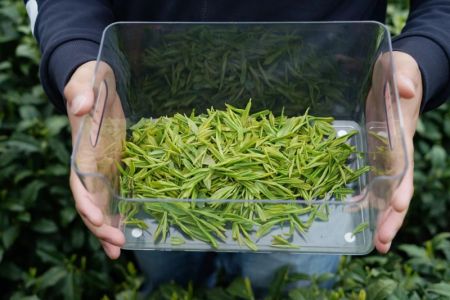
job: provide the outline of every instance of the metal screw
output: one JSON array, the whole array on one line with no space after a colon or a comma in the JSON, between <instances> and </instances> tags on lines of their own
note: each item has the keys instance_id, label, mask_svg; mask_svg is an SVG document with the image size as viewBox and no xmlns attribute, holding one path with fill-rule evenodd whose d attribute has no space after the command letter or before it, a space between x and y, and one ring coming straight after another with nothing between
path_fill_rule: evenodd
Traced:
<instances>
[{"instance_id":1,"label":"metal screw","mask_svg":"<svg viewBox=\"0 0 450 300\"><path fill-rule=\"evenodd\" d=\"M354 236L352 232L348 232L346 233L345 233L344 237L345 241L349 243L353 243L354 242L356 238L355 235Z\"/></svg>"},{"instance_id":2,"label":"metal screw","mask_svg":"<svg viewBox=\"0 0 450 300\"><path fill-rule=\"evenodd\" d=\"M138 238L142 236L143 232L140 228L134 228L133 230L132 228L131 234L134 238Z\"/></svg>"},{"instance_id":3,"label":"metal screw","mask_svg":"<svg viewBox=\"0 0 450 300\"><path fill-rule=\"evenodd\" d=\"M342 129L337 131L337 136L339 137L343 136L347 134L347 131Z\"/></svg>"}]
</instances>

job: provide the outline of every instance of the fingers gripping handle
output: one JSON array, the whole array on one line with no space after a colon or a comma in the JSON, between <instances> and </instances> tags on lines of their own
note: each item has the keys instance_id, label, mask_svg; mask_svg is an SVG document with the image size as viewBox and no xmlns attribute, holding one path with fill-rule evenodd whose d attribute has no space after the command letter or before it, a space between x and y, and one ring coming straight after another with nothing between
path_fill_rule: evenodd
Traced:
<instances>
[{"instance_id":1,"label":"fingers gripping handle","mask_svg":"<svg viewBox=\"0 0 450 300\"><path fill-rule=\"evenodd\" d=\"M96 157L99 156L95 153L99 151L96 146L99 144L101 130L107 105L109 92L108 88L108 84L106 80L103 80L93 88L94 94L94 104L88 116L83 120L83 124L80 128L80 133L73 154L73 165L75 169L74 175L76 175L86 190L92 190L93 184L89 184L88 181L94 181L87 178L92 176L99 175L98 172Z\"/></svg>"}]
</instances>

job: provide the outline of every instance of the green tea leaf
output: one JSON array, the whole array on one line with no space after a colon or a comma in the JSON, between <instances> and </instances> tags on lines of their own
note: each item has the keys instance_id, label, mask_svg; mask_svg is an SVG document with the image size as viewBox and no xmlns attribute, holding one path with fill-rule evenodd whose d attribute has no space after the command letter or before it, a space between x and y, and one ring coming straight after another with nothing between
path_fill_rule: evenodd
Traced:
<instances>
[{"instance_id":1,"label":"green tea leaf","mask_svg":"<svg viewBox=\"0 0 450 300\"><path fill-rule=\"evenodd\" d=\"M270 233L274 226L288 229L286 237L290 238L295 234L305 234L315 220L327 222L329 213L328 205L311 206L314 199L344 198L354 192L348 185L370 170L368 166L354 170L348 166L348 159L357 151L346 142L357 133L356 130L338 138L332 124L334 118L310 116L307 110L304 115L296 117L276 116L268 110L251 113L252 104L250 100L243 109L227 104L225 110L208 109L206 113L197 115L193 112L189 115L177 113L172 117L163 116L157 119L142 119L132 127L130 138L126 143L122 161L117 167L120 173L121 194L126 197L164 199L191 199L190 203L146 203L143 210L158 223L152 237L155 243L165 242L169 228L173 226L192 239L198 239L217 247L219 240L225 241L229 234L240 245L244 244L251 250L258 250L255 240ZM136 217L140 208L121 201L119 208L125 225L148 228L143 219ZM252 202L259 199L278 200L308 200L310 204L275 204ZM298 248L281 235L274 235L272 246L282 248ZM222 203L218 201L194 201L199 198L214 200L250 200L243 203ZM172 79L167 79L173 87L177 80L176 67ZM245 81L248 74L241 70L241 79ZM299 215L307 215L307 221L300 221ZM265 73L263 66L259 65L260 72ZM270 59L276 59L278 53Z\"/></svg>"}]
</instances>

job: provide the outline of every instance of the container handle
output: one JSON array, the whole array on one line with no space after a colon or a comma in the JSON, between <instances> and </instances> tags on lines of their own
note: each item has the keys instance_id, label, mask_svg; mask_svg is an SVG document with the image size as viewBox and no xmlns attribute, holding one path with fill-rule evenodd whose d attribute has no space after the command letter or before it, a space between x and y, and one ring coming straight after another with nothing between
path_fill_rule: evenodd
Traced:
<instances>
[{"instance_id":1,"label":"container handle","mask_svg":"<svg viewBox=\"0 0 450 300\"><path fill-rule=\"evenodd\" d=\"M102 125L108 97L108 85L105 79L100 84L96 94L94 109L90 113L92 120L92 126L90 130L90 140L92 147L96 147L98 143L100 130Z\"/></svg>"}]
</instances>

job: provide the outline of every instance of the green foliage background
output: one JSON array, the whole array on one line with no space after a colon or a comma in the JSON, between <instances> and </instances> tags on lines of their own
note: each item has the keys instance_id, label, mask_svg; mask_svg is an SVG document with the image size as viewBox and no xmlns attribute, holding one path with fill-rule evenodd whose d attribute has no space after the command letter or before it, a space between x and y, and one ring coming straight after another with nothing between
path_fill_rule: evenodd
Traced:
<instances>
[{"instance_id":1,"label":"green foliage background","mask_svg":"<svg viewBox=\"0 0 450 300\"><path fill-rule=\"evenodd\" d=\"M22 1L2 0L0 6L0 297L7 299L100 299L136 299L142 280L141 274L135 269L132 256L126 252L119 261L111 261L104 255L98 242L87 230L77 216L68 185L69 162L71 149L67 118L56 113L44 94L38 80L39 51L31 34ZM418 126L415 142L415 195L406 221L389 255L381 256L374 253L365 257L343 258L338 273L312 278L312 286L283 293L283 287L290 282L305 278L302 274L289 274L289 269L282 269L275 275L269 299L422 299L450 299L450 234L442 233L450 230L450 160L448 151L450 142L450 106L444 105L438 109L423 115ZM168 284L160 287L153 295L153 299L252 299L251 283L241 277L231 283L221 284L210 290L195 289ZM406 1L390 1L388 23L393 34L398 34L407 17ZM330 278L336 280L332 290L321 289L319 284Z\"/></svg>"}]
</instances>

